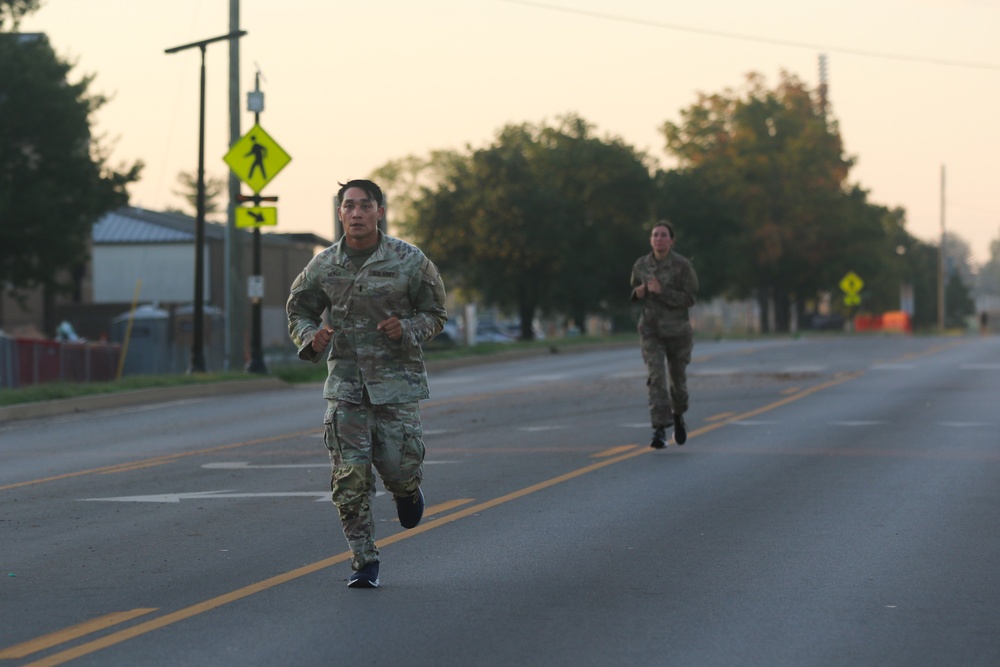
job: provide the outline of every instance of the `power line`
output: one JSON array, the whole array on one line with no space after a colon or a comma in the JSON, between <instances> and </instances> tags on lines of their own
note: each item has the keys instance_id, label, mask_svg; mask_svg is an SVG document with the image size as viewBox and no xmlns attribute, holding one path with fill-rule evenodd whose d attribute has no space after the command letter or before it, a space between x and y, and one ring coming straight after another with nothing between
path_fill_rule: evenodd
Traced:
<instances>
[{"instance_id":1,"label":"power line","mask_svg":"<svg viewBox=\"0 0 1000 667\"><path fill-rule=\"evenodd\" d=\"M643 19L633 18L565 7L527 0L497 0L501 2L566 13L644 26L729 39L736 39L785 47L824 51L873 58L921 63L953 67L1000 71L1000 65L996 64L957 61L866 50L785 40L685 26Z\"/></svg>"}]
</instances>

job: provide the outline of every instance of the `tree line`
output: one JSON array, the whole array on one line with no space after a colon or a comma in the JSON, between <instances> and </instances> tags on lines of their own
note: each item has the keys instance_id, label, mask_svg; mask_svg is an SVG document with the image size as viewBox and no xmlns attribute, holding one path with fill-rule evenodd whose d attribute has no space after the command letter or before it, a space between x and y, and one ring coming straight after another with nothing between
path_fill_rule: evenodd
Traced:
<instances>
[{"instance_id":1,"label":"tree line","mask_svg":"<svg viewBox=\"0 0 1000 667\"><path fill-rule=\"evenodd\" d=\"M680 122L667 122L660 128L666 153L676 161L675 169L657 168L654 160L616 137L597 137L593 126L574 114L551 123L507 125L487 147L392 160L373 174L388 190L394 222L430 255L461 292L520 315L523 338L531 338L530 322L537 314L560 313L582 324L587 315L598 314L622 321L629 319L626 282L632 262L648 249L648 231L657 219L668 218L678 230L678 251L693 261L701 282L700 298L756 299L760 305L762 330L789 331L794 311L801 323L824 294L838 296L840 280L851 270L865 278L862 309L871 312L899 309L901 284L913 285L916 326L932 327L937 321L937 247L918 240L906 231L905 210L872 203L861 185L848 181L853 159L845 154L839 128L824 99L787 72L771 90L760 74L750 73L743 89L702 96L680 113ZM967 286L956 272L948 286L949 319L959 320L972 311Z\"/></svg>"}]
</instances>

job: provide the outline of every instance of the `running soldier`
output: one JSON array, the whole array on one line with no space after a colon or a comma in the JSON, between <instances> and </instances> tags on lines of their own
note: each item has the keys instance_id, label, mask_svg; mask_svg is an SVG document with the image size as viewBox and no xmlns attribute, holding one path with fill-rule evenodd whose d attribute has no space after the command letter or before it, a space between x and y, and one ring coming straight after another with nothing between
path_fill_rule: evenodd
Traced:
<instances>
[{"instance_id":1,"label":"running soldier","mask_svg":"<svg viewBox=\"0 0 1000 667\"><path fill-rule=\"evenodd\" d=\"M641 349L648 373L647 381L649 408L653 434L650 446L659 449L666 446L666 428L673 426L674 441L679 445L686 443L687 431L683 416L688 408L688 394L686 380L686 367L690 363L693 346L693 333L689 318L689 308L694 305L698 284L697 276L690 262L673 251L674 233L672 225L666 221L658 221L652 230L650 240L652 252L638 259L634 265L631 276L632 293L631 300L641 302L642 310L638 328L641 339Z\"/></svg>"},{"instance_id":2,"label":"running soldier","mask_svg":"<svg viewBox=\"0 0 1000 667\"><path fill-rule=\"evenodd\" d=\"M370 180L352 180L340 186L338 214L345 231L342 239L316 256L293 282L286 307L290 334L301 359L317 363L329 346L328 375L323 391L327 404L324 439L332 466L331 490L352 555L352 572L347 585L353 588L374 588L379 586L379 553L375 543L371 503L375 490L374 468L395 501L400 526L413 529L423 516L424 498L421 488L424 447L418 401L429 396L421 344L441 331L447 319L445 289L437 269L417 247L386 235L377 226L385 211L382 190ZM322 324L326 310L329 326Z\"/></svg>"}]
</instances>

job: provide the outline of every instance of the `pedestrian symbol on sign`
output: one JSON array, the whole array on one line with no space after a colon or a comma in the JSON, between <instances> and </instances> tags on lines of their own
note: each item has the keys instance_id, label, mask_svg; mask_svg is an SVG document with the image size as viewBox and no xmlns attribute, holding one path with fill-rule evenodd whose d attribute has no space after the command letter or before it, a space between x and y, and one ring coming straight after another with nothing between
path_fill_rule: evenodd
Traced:
<instances>
[{"instance_id":1,"label":"pedestrian symbol on sign","mask_svg":"<svg viewBox=\"0 0 1000 667\"><path fill-rule=\"evenodd\" d=\"M264 130L260 125L256 125L237 141L223 158L237 177L251 188L257 195L292 159Z\"/></svg>"},{"instance_id":2,"label":"pedestrian symbol on sign","mask_svg":"<svg viewBox=\"0 0 1000 667\"><path fill-rule=\"evenodd\" d=\"M859 294L864 285L863 280L855 273L851 271L840 281L839 285L845 294L844 300L844 304L850 306L860 305L861 301Z\"/></svg>"}]
</instances>

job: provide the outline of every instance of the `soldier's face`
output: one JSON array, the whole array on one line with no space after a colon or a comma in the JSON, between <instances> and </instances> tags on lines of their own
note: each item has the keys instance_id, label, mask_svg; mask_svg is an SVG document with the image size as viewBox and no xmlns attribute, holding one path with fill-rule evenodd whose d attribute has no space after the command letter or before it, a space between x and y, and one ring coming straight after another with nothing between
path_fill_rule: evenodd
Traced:
<instances>
[{"instance_id":1,"label":"soldier's face","mask_svg":"<svg viewBox=\"0 0 1000 667\"><path fill-rule=\"evenodd\" d=\"M650 241L651 246L655 254L662 257L670 251L673 245L673 240L668 229L664 226L656 226L652 231Z\"/></svg>"},{"instance_id":2,"label":"soldier's face","mask_svg":"<svg viewBox=\"0 0 1000 667\"><path fill-rule=\"evenodd\" d=\"M378 241L377 224L384 212L384 208L376 204L362 188L351 187L345 192L339 208L339 214L344 230L348 245L355 248L367 248Z\"/></svg>"}]
</instances>

